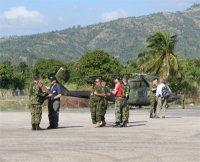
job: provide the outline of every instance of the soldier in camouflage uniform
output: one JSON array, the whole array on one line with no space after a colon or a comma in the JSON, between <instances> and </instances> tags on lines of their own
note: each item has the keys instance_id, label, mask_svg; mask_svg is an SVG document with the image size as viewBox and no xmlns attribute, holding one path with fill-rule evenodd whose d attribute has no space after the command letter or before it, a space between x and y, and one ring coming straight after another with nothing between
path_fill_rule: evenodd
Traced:
<instances>
[{"instance_id":1,"label":"soldier in camouflage uniform","mask_svg":"<svg viewBox=\"0 0 200 162\"><path fill-rule=\"evenodd\" d=\"M108 87L106 86L106 82L104 81L102 81L102 86L104 90L105 95L104 99L103 110L103 117L102 122L103 122L102 126L105 126L106 125L105 116L107 109L108 105L108 101L106 97L107 96L109 96L110 95Z\"/></svg>"},{"instance_id":2,"label":"soldier in camouflage uniform","mask_svg":"<svg viewBox=\"0 0 200 162\"><path fill-rule=\"evenodd\" d=\"M122 85L123 89L123 101L121 106L122 108L122 119L123 123L119 126L123 127L127 127L127 125L129 117L129 110L128 101L129 97L130 87L126 78L123 78L123 87Z\"/></svg>"},{"instance_id":3,"label":"soldier in camouflage uniform","mask_svg":"<svg viewBox=\"0 0 200 162\"><path fill-rule=\"evenodd\" d=\"M156 114L157 101L156 100L156 91L158 84L158 78L153 78L153 79L150 89L151 90L150 97L151 103L150 107L151 105L150 110L150 118L154 118Z\"/></svg>"},{"instance_id":4,"label":"soldier in camouflage uniform","mask_svg":"<svg viewBox=\"0 0 200 162\"><path fill-rule=\"evenodd\" d=\"M103 122L104 112L103 110L105 93L103 88L101 84L101 80L102 79L98 78L95 80L95 84L92 94L91 93L92 102L90 106L91 106L91 115L93 122L96 122L96 128L99 127L103 126Z\"/></svg>"},{"instance_id":5,"label":"soldier in camouflage uniform","mask_svg":"<svg viewBox=\"0 0 200 162\"><path fill-rule=\"evenodd\" d=\"M40 125L39 127L42 116L42 105L48 94L47 93L42 91L42 83L39 77L35 76L33 81L29 89L29 100L30 104L31 116L32 130L41 130Z\"/></svg>"},{"instance_id":6,"label":"soldier in camouflage uniform","mask_svg":"<svg viewBox=\"0 0 200 162\"><path fill-rule=\"evenodd\" d=\"M95 96L93 95L93 91L90 96L89 104L91 115L92 123L95 124L97 123L96 118L96 107Z\"/></svg>"},{"instance_id":7,"label":"soldier in camouflage uniform","mask_svg":"<svg viewBox=\"0 0 200 162\"><path fill-rule=\"evenodd\" d=\"M114 123L113 127L120 127L120 126L122 122L122 105L121 107L123 100L123 95L122 97L123 93L122 95L123 91L122 86L120 82L120 78L118 77L117 76L114 80L115 84L115 88L112 92L115 96L115 125Z\"/></svg>"}]
</instances>

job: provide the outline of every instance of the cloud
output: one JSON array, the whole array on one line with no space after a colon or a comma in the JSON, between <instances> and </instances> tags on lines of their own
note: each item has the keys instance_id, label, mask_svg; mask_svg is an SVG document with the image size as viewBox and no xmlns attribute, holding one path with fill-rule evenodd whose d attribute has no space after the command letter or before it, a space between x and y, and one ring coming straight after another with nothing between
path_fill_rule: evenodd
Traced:
<instances>
[{"instance_id":1,"label":"cloud","mask_svg":"<svg viewBox=\"0 0 200 162\"><path fill-rule=\"evenodd\" d=\"M186 2L191 3L200 3L200 0L186 0Z\"/></svg>"},{"instance_id":2,"label":"cloud","mask_svg":"<svg viewBox=\"0 0 200 162\"><path fill-rule=\"evenodd\" d=\"M10 30L21 29L19 30L25 29L32 30L30 29L35 29L44 28L55 23L62 22L64 21L63 17L60 16L55 18L52 18L51 19L45 16L38 11L36 10L29 10L23 6L17 6L19 7L14 7L10 8L2 13L0 13L0 29L6 30ZM53 19L53 21L51 20Z\"/></svg>"},{"instance_id":3,"label":"cloud","mask_svg":"<svg viewBox=\"0 0 200 162\"><path fill-rule=\"evenodd\" d=\"M110 21L115 19L127 17L128 16L127 12L126 12L123 10L120 9L118 10L108 12L104 12L101 16L101 19L104 21Z\"/></svg>"},{"instance_id":4,"label":"cloud","mask_svg":"<svg viewBox=\"0 0 200 162\"><path fill-rule=\"evenodd\" d=\"M196 3L196 4L200 3L200 0L180 0L182 1L178 0L169 0L167 1L162 1L162 2L160 1L157 3L159 7L166 10L170 10L171 8L175 8L176 10L180 10L180 9L182 10L189 7L194 4ZM177 5L174 5L175 4Z\"/></svg>"}]
</instances>

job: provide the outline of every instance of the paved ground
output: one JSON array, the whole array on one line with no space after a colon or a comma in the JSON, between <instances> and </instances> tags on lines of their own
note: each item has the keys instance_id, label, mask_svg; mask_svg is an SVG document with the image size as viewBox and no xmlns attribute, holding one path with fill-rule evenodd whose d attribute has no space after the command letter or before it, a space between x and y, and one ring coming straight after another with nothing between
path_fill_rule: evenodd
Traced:
<instances>
[{"instance_id":1,"label":"paved ground","mask_svg":"<svg viewBox=\"0 0 200 162\"><path fill-rule=\"evenodd\" d=\"M113 110L109 110L106 117L107 121L107 126L103 128L95 128L91 123L89 110L62 110L60 113L60 128L55 130L31 131L30 122L30 112L0 112L0 161L3 162L83 162L122 162L200 162L200 108L194 109L168 109L167 114L167 118L163 119L148 119L149 115L147 110L131 110L129 127L125 128L111 128L114 120L114 114ZM44 128L48 126L47 112L44 111L41 126Z\"/></svg>"}]
</instances>

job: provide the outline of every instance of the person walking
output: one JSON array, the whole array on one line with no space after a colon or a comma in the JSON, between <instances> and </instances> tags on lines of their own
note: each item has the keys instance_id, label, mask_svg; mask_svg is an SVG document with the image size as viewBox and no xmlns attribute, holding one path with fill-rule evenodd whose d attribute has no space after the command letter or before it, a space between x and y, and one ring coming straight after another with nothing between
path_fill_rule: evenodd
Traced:
<instances>
[{"instance_id":1,"label":"person walking","mask_svg":"<svg viewBox=\"0 0 200 162\"><path fill-rule=\"evenodd\" d=\"M171 89L167 86L167 82L166 79L163 79L159 85L157 86L156 95L157 106L156 111L156 116L154 117L159 118L161 118L159 117L165 118L166 110L167 99L170 95L171 93Z\"/></svg>"},{"instance_id":2,"label":"person walking","mask_svg":"<svg viewBox=\"0 0 200 162\"><path fill-rule=\"evenodd\" d=\"M49 123L49 127L48 125L47 129L54 129L58 128L59 117L60 101L61 95L62 97L61 91L61 87L59 83L57 81L56 77L53 75L51 75L50 74L49 79L51 83L50 87L47 89L49 89L48 102L48 111Z\"/></svg>"},{"instance_id":3,"label":"person walking","mask_svg":"<svg viewBox=\"0 0 200 162\"><path fill-rule=\"evenodd\" d=\"M39 127L42 117L42 105L44 101L47 97L48 93L47 93L42 90L42 86L43 86L42 82L38 76L34 76L33 81L29 88L29 103L31 114L31 118L32 130L41 130L43 129Z\"/></svg>"}]
</instances>

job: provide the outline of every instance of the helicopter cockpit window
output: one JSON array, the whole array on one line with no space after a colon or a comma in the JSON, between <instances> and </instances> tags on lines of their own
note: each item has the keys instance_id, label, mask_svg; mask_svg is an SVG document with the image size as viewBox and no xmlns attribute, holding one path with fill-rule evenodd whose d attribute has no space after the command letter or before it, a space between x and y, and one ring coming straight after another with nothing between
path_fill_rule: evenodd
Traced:
<instances>
[{"instance_id":1,"label":"helicopter cockpit window","mask_svg":"<svg viewBox=\"0 0 200 162\"><path fill-rule=\"evenodd\" d=\"M135 89L144 87L148 87L147 86L145 83L145 82L139 80L137 81L133 80L135 81L130 81L129 84L131 89Z\"/></svg>"}]
</instances>

